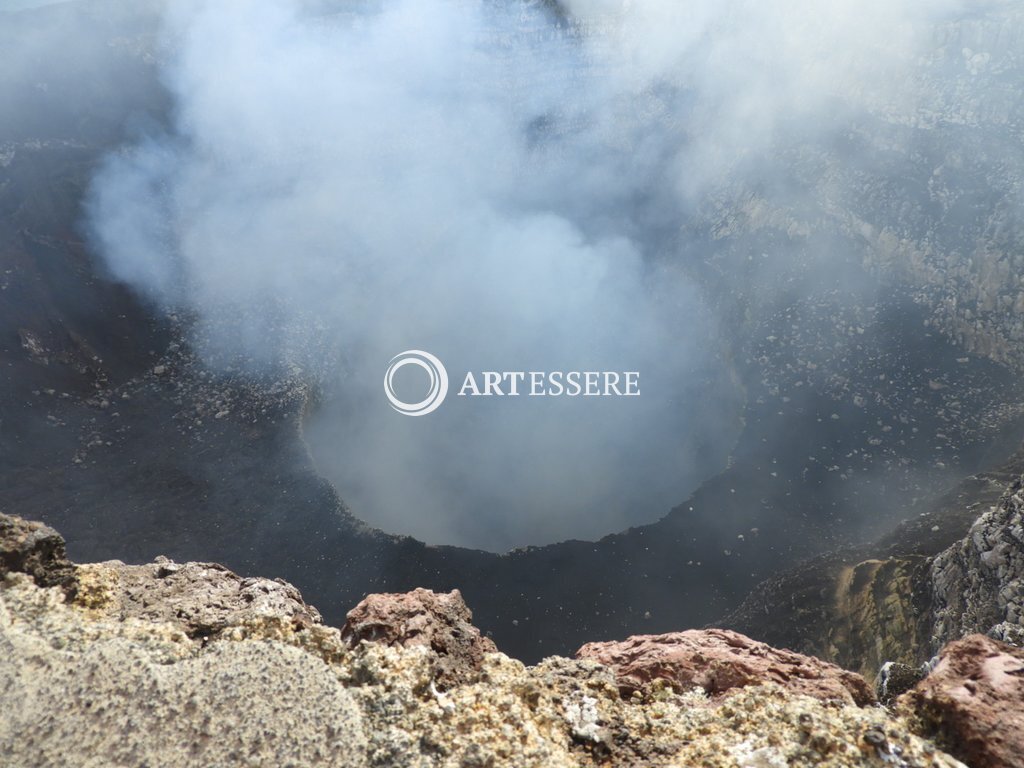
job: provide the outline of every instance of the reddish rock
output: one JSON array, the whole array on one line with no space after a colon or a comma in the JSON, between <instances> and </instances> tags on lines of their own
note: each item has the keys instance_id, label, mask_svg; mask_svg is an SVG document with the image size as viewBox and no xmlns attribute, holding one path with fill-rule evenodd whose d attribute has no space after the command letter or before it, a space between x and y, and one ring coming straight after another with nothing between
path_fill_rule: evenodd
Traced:
<instances>
[{"instance_id":1,"label":"reddish rock","mask_svg":"<svg viewBox=\"0 0 1024 768\"><path fill-rule=\"evenodd\" d=\"M699 687L713 697L735 688L766 683L776 683L793 692L818 698L865 705L876 701L871 688L861 676L815 658L789 651L777 649L730 630L707 629L648 636L635 636L620 642L589 643L576 652L577 658L594 660L613 668L622 693L628 695L657 680L663 680L679 693Z\"/></svg>"},{"instance_id":2,"label":"reddish rock","mask_svg":"<svg viewBox=\"0 0 1024 768\"><path fill-rule=\"evenodd\" d=\"M943 649L931 673L913 689L899 699L899 708L913 712L928 734L933 737L951 754L975 768L1019 768L1024 765L1024 651L979 634L975 634L949 644Z\"/></svg>"},{"instance_id":3,"label":"reddish rock","mask_svg":"<svg viewBox=\"0 0 1024 768\"><path fill-rule=\"evenodd\" d=\"M420 588L408 593L371 594L350 611L342 631L342 638L353 647L363 640L401 647L426 646L437 654L436 681L445 688L475 679L485 654L497 651L493 642L472 625L472 614L457 589L445 594Z\"/></svg>"},{"instance_id":4,"label":"reddish rock","mask_svg":"<svg viewBox=\"0 0 1024 768\"><path fill-rule=\"evenodd\" d=\"M0 513L0 577L10 572L20 572L31 576L38 585L44 587L61 586L69 595L75 590L75 566L66 558L65 541L57 531L43 524Z\"/></svg>"}]
</instances>

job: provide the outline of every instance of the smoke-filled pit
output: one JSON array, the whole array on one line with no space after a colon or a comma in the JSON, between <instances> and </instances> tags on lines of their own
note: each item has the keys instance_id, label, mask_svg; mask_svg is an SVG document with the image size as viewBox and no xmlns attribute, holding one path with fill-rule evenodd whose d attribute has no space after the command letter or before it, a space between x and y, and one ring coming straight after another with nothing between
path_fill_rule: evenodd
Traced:
<instances>
[{"instance_id":1,"label":"smoke-filled pit","mask_svg":"<svg viewBox=\"0 0 1024 768\"><path fill-rule=\"evenodd\" d=\"M180 119L169 137L152 138L111 159L94 184L93 224L114 271L171 306L184 304L199 316L195 339L211 359L243 355L268 366L297 365L319 381L323 395L305 431L320 470L333 481L355 514L388 532L411 534L423 540L499 550L575 537L592 538L659 517L706 476L722 468L738 424L738 399L710 341L717 328L683 266L654 259L672 246L665 231L635 232L633 217L650 207L622 186L603 190L596 176L613 172L608 163L639 165L628 146L614 146L641 126L589 124L606 97L584 69L588 50L559 17L543 6L399 3L352 18L306 17L291 7L197 6L176 13L172 25L182 47L168 70L168 82L179 95ZM466 401L454 396L426 420L399 420L383 396L380 382L389 358L405 349L429 349L454 373L474 370L633 371L643 376L644 394L624 401ZM255 88L239 90L206 75L236 71ZM657 169L653 157L630 174L648 175ZM584 72L579 95L571 72ZM687 435L703 435L697 452Z\"/></svg>"},{"instance_id":2,"label":"smoke-filled pit","mask_svg":"<svg viewBox=\"0 0 1024 768\"><path fill-rule=\"evenodd\" d=\"M404 418L389 404L379 383L386 360L366 378L364 399L356 401L338 387L330 388L305 426L305 434L320 471L333 481L354 514L390 532L410 534L425 541L497 549L575 538L593 538L661 517L705 476L725 466L728 424L714 454L700 455L694 448L689 434L706 434L715 427L698 411L714 400L716 411L725 407L724 397L740 397L724 380L715 393L709 373L672 371L671 367L648 365L648 375L637 371L537 370L529 364L538 357L524 354L522 371L477 369L469 355L445 352L449 347L439 340L434 346L448 371L448 398L424 418ZM407 404L419 401L430 387L423 370L404 368L395 376L395 391ZM484 350L484 362L502 363L500 352ZM339 434L355 441L349 449L339 448ZM648 362L623 350L623 357L640 365ZM647 427L644 438L631 431L637 423ZM735 416L731 428L734 437L740 425ZM567 347L563 358L572 362L572 352Z\"/></svg>"},{"instance_id":3,"label":"smoke-filled pit","mask_svg":"<svg viewBox=\"0 0 1024 768\"><path fill-rule=\"evenodd\" d=\"M319 471L333 483L353 514L384 531L495 551L574 538L590 539L658 519L726 465L740 432L761 325L790 305L841 290L840 308L874 306L895 278L869 264L887 240L855 219L823 222L838 200L857 210L853 180L872 173L893 149L911 151L915 140L893 128L941 103L948 83L922 85L917 69L954 4L787 0L768 8L756 3L448 2L383 4L185 3L167 12L163 78L175 104L172 120L110 157L94 178L88 210L94 244L114 273L159 303L196 318L189 339L214 371L226 360L253 371L296 371L320 390L303 430ZM643 383L640 397L561 398L459 397L455 387L437 411L412 420L392 409L380 383L394 354L415 349L430 351L459 379L468 371L637 371ZM838 359L823 367L817 395L850 373ZM892 141L860 142L858 131L877 122ZM836 513L836 517L868 517L863 508ZM415 402L415 382L398 381ZM824 349L847 342L825 337Z\"/></svg>"}]
</instances>

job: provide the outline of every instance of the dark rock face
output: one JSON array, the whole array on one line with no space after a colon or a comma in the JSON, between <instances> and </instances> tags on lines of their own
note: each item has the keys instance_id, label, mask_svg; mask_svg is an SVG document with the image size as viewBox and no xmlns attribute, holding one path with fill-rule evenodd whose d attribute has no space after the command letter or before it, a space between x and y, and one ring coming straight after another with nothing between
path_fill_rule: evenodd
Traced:
<instances>
[{"instance_id":1,"label":"dark rock face","mask_svg":"<svg viewBox=\"0 0 1024 768\"><path fill-rule=\"evenodd\" d=\"M686 631L661 635L632 637L624 641L589 643L577 651L577 658L597 661L614 668L620 688L627 695L657 680L663 680L679 692L700 688L713 697L735 688L768 683L778 684L793 692L821 699L866 705L874 702L874 696L868 683L858 675L812 657L771 647L729 630L710 629Z\"/></svg>"},{"instance_id":2,"label":"dark rock face","mask_svg":"<svg viewBox=\"0 0 1024 768\"><path fill-rule=\"evenodd\" d=\"M899 700L900 707L912 711L929 734L935 737L945 749L974 768L1011 768L1024 765L1024 652L981 635L971 635L944 648L932 673Z\"/></svg>"},{"instance_id":3,"label":"dark rock face","mask_svg":"<svg viewBox=\"0 0 1024 768\"><path fill-rule=\"evenodd\" d=\"M899 696L913 688L925 675L925 666L917 667L897 662L887 662L881 667L875 681L875 693L881 704L889 705L894 702Z\"/></svg>"},{"instance_id":4,"label":"dark rock face","mask_svg":"<svg viewBox=\"0 0 1024 768\"><path fill-rule=\"evenodd\" d=\"M738 610L718 623L775 645L788 647L826 659L870 677L888 661L915 668L932 657L947 642L977 631L1014 644L1024 636L1021 613L1024 571L1021 474L1024 470L1024 455L1020 451L1000 469L970 477L917 518L903 524L873 544L842 549L801 564L760 584Z\"/></svg>"},{"instance_id":5,"label":"dark rock face","mask_svg":"<svg viewBox=\"0 0 1024 768\"><path fill-rule=\"evenodd\" d=\"M177 564L165 558L158 558L156 562L143 565L128 565L115 561L83 567L81 573L81 593L78 598L79 604L120 620L135 619L179 625L189 637L206 637L249 621L269 617L286 620L294 629L301 629L322 623L319 611L305 604L297 588L280 579L244 578L217 564L203 563Z\"/></svg>"},{"instance_id":6,"label":"dark rock face","mask_svg":"<svg viewBox=\"0 0 1024 768\"><path fill-rule=\"evenodd\" d=\"M496 652L497 647L472 624L472 614L458 589L444 594L420 588L405 594L372 594L348 612L341 638L353 647L364 641L404 647L425 646L437 654L436 681L445 688L474 679L486 654Z\"/></svg>"},{"instance_id":7,"label":"dark rock face","mask_svg":"<svg viewBox=\"0 0 1024 768\"><path fill-rule=\"evenodd\" d=\"M933 638L936 645L948 642L973 632L990 633L1001 639L1012 640L1020 635L1024 626L1024 483L1018 479L1010 488L1001 502L982 515L972 527L965 538L936 557L932 563L930 577L933 588Z\"/></svg>"},{"instance_id":8,"label":"dark rock face","mask_svg":"<svg viewBox=\"0 0 1024 768\"><path fill-rule=\"evenodd\" d=\"M0 513L0 577L10 572L20 572L30 575L39 586L46 587L59 586L72 593L75 587L75 566L66 558L65 541L58 532L42 523L27 521Z\"/></svg>"}]
</instances>

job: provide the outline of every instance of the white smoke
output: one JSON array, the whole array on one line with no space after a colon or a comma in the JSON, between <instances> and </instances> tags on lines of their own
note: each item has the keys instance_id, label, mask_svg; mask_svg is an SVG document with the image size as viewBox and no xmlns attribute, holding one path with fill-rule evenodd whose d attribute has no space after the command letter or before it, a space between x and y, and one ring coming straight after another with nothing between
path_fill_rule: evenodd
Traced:
<instances>
[{"instance_id":1,"label":"white smoke","mask_svg":"<svg viewBox=\"0 0 1024 768\"><path fill-rule=\"evenodd\" d=\"M195 342L212 358L241 354L262 365L297 364L324 383L324 405L307 430L319 462L358 516L383 528L424 540L495 548L598 535L657 518L722 461L736 426L735 395L722 390L713 316L678 258L678 233L700 192L742 167L771 170L770 152L781 136L830 132L852 114L898 108L913 113L914 89L906 74L939 7L916 0L783 0L777 3L571 0L565 3L408 0L311 11L295 0L175 4L166 30L176 52L164 78L177 103L173 126L110 158L95 179L89 211L99 248L114 272L167 307L196 313ZM411 347L432 351L458 376L465 370L639 370L643 396L635 399L473 401L457 397L426 419L406 419L390 410L380 387L391 356Z\"/></svg>"}]
</instances>

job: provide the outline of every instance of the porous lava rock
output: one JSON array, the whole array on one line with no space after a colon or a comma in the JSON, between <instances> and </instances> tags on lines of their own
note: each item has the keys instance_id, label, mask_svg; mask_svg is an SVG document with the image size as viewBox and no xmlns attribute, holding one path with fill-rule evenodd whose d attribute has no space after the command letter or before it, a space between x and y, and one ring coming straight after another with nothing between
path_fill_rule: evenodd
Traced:
<instances>
[{"instance_id":1,"label":"porous lava rock","mask_svg":"<svg viewBox=\"0 0 1024 768\"><path fill-rule=\"evenodd\" d=\"M497 652L497 647L472 624L472 614L458 589L444 594L420 588L407 593L382 593L369 595L347 614L347 619L342 631L342 637L352 648L364 641L408 648L419 646L425 647L437 654L436 681L440 687L445 688L474 680L486 654Z\"/></svg>"},{"instance_id":2,"label":"porous lava rock","mask_svg":"<svg viewBox=\"0 0 1024 768\"><path fill-rule=\"evenodd\" d=\"M77 604L96 613L121 620L133 619L177 625L190 637L209 637L225 630L270 617L299 629L321 624L320 614L315 608L306 604L296 588L283 580L240 576L219 564L191 562L178 564L160 556L155 562L142 565L128 565L116 560L79 567L79 590Z\"/></svg>"},{"instance_id":3,"label":"porous lava rock","mask_svg":"<svg viewBox=\"0 0 1024 768\"><path fill-rule=\"evenodd\" d=\"M824 661L787 650L777 649L730 630L705 629L646 636L633 636L623 641L588 643L577 651L576 658L597 661L614 669L620 689L627 696L660 680L681 692L699 688L713 697L737 688L770 683L777 684L793 692L825 700L835 700L864 706L875 701L871 687L861 676Z\"/></svg>"},{"instance_id":4,"label":"porous lava rock","mask_svg":"<svg viewBox=\"0 0 1024 768\"><path fill-rule=\"evenodd\" d=\"M243 578L215 565L161 561L132 567L116 561L76 566L81 588L73 600L58 586L42 587L27 573L9 572L0 581L0 765L31 768L157 765L169 768L208 766L330 768L598 768L738 768L855 768L884 765L960 768L964 766L912 732L907 722L887 709L812 698L776 682L733 688L711 699L699 686L680 694L664 683L627 700L621 696L615 668L595 661L551 657L532 667L501 654L470 625L471 615L457 592L441 594L420 590L403 595L374 595L355 610L343 641L341 630L314 622L316 615L288 585L277 581ZM479 655L480 663L468 682L439 691L438 671L458 657L468 664Z\"/></svg>"},{"instance_id":5,"label":"porous lava rock","mask_svg":"<svg viewBox=\"0 0 1024 768\"><path fill-rule=\"evenodd\" d=\"M75 590L75 566L67 559L64 539L57 531L42 523L0 513L0 577L12 572L26 573L41 587L61 586L66 592Z\"/></svg>"},{"instance_id":6,"label":"porous lava rock","mask_svg":"<svg viewBox=\"0 0 1024 768\"><path fill-rule=\"evenodd\" d=\"M914 688L898 700L900 709L915 716L926 734L933 737L948 751L974 768L1018 768L1024 765L1024 651L980 634L975 634L949 644L943 649L931 673Z\"/></svg>"}]
</instances>

